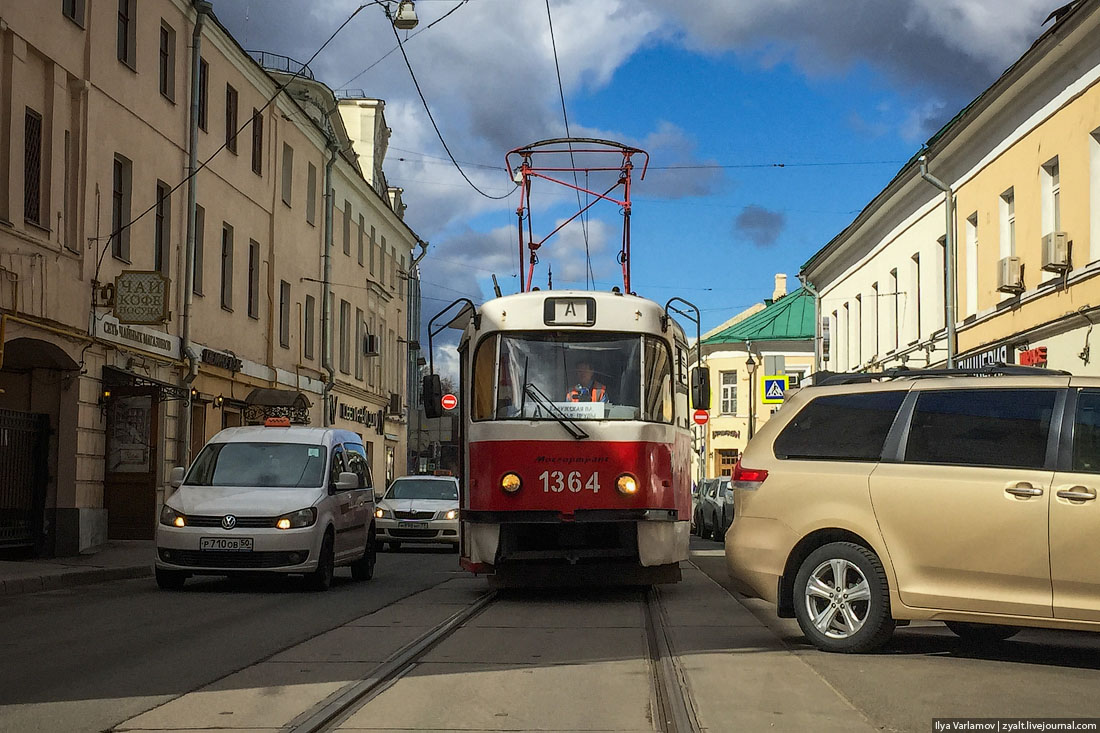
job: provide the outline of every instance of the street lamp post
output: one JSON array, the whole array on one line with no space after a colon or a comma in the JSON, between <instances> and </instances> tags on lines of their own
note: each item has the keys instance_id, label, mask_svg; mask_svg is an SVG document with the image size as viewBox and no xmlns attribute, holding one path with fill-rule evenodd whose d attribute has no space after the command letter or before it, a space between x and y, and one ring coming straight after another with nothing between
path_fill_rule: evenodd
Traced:
<instances>
[{"instance_id":1,"label":"street lamp post","mask_svg":"<svg viewBox=\"0 0 1100 733\"><path fill-rule=\"evenodd\" d=\"M748 434L748 440L751 440L754 435L755 411L755 392L754 375L757 365L750 350L745 366L747 372L749 376L750 386L749 401Z\"/></svg>"}]
</instances>

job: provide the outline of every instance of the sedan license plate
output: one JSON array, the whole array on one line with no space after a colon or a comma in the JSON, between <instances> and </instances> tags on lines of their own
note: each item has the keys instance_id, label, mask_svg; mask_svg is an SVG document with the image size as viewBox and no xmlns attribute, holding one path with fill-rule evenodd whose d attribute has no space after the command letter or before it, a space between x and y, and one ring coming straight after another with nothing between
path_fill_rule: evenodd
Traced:
<instances>
[{"instance_id":1,"label":"sedan license plate","mask_svg":"<svg viewBox=\"0 0 1100 733\"><path fill-rule=\"evenodd\" d=\"M253 550L253 538L241 537L228 538L212 537L200 537L200 550L227 551L240 551L244 552Z\"/></svg>"},{"instance_id":2,"label":"sedan license plate","mask_svg":"<svg viewBox=\"0 0 1100 733\"><path fill-rule=\"evenodd\" d=\"M429 526L428 522L409 521L404 521L400 523L399 528L404 529L428 529Z\"/></svg>"}]
</instances>

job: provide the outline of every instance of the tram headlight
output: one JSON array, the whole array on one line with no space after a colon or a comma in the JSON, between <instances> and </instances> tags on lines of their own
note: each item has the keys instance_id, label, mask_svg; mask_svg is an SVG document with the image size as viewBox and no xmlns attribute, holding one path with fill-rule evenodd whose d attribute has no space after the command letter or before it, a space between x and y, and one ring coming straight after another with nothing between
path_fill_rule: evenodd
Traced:
<instances>
[{"instance_id":1,"label":"tram headlight","mask_svg":"<svg viewBox=\"0 0 1100 733\"><path fill-rule=\"evenodd\" d=\"M519 475L513 472L508 472L502 476L500 482L502 490L508 493L514 493L518 492L522 485L522 481Z\"/></svg>"},{"instance_id":2,"label":"tram headlight","mask_svg":"<svg viewBox=\"0 0 1100 733\"><path fill-rule=\"evenodd\" d=\"M631 496L637 493L638 489L638 484L635 477L628 473L623 473L616 480L616 488L622 495Z\"/></svg>"}]
</instances>

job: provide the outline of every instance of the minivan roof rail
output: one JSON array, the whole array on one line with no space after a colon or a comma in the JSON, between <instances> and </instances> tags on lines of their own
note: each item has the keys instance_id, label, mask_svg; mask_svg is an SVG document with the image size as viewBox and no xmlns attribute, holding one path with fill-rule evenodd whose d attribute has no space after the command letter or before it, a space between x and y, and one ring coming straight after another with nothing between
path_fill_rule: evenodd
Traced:
<instances>
[{"instance_id":1,"label":"minivan roof rail","mask_svg":"<svg viewBox=\"0 0 1100 733\"><path fill-rule=\"evenodd\" d=\"M1005 376L1071 376L1070 372L1039 367L1002 364L994 364L977 368L966 369L962 368L915 369L899 368L890 369L879 372L858 372L846 373L821 371L811 375L812 386L830 386L866 383L877 381L899 379L914 379L944 377Z\"/></svg>"}]
</instances>

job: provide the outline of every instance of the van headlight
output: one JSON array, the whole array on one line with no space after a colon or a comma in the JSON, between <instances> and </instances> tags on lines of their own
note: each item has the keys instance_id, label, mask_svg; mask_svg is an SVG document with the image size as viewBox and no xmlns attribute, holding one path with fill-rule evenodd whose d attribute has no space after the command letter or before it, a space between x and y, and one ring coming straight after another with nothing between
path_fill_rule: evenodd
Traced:
<instances>
[{"instance_id":1,"label":"van headlight","mask_svg":"<svg viewBox=\"0 0 1100 733\"><path fill-rule=\"evenodd\" d=\"M165 504L162 508L160 515L160 523L164 525L172 526L181 528L186 526L186 516Z\"/></svg>"},{"instance_id":2,"label":"van headlight","mask_svg":"<svg viewBox=\"0 0 1100 733\"><path fill-rule=\"evenodd\" d=\"M283 530L301 528L313 525L316 520L317 513L315 508L310 508L304 509L279 517L276 521L276 528Z\"/></svg>"}]
</instances>

